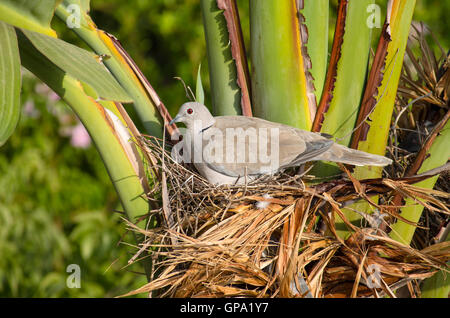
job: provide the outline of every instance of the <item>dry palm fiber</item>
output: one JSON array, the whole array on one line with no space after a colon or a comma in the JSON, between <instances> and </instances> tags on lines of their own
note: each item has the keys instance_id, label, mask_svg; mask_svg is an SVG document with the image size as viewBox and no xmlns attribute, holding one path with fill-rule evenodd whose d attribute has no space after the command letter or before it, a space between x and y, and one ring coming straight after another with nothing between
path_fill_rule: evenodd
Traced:
<instances>
[{"instance_id":1,"label":"dry palm fiber","mask_svg":"<svg viewBox=\"0 0 450 318\"><path fill-rule=\"evenodd\" d=\"M158 227L148 230L139 229L129 222L129 228L145 235L145 240L131 260L138 260L144 250L150 251L154 264L153 281L127 295L149 292L155 297L377 297L385 295L394 297L397 289L407 285L413 297L417 295L417 282L432 275L438 270L449 271L445 263L450 259L450 243L444 242L418 250L390 239L383 228L390 229L386 220L402 217L392 212L390 200L395 192L414 199L434 213L450 214L444 200L450 195L439 191L425 191L410 184L427 177L385 178L356 181L344 166L345 176L331 181L307 185L292 171L262 178L243 186L213 186L200 176L172 160L169 153L163 150L162 142L154 138L146 138L148 149L158 161L162 177L147 196L152 200L160 196L160 208L152 211L158 222ZM352 234L345 240L337 236L334 224L336 214L343 218L342 208L362 199L367 200L373 207L374 214L364 215L364 221L359 224L346 223ZM374 195L381 195L380 205L370 199Z\"/></svg>"}]
</instances>

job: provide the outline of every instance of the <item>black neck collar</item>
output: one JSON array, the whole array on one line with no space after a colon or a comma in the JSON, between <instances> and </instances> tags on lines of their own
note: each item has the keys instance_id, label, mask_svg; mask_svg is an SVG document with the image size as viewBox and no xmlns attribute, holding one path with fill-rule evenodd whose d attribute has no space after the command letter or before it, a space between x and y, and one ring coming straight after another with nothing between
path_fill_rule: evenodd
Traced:
<instances>
[{"instance_id":1,"label":"black neck collar","mask_svg":"<svg viewBox=\"0 0 450 318\"><path fill-rule=\"evenodd\" d=\"M213 126L214 124L215 123L211 124L211 125L204 128L199 132L202 133Z\"/></svg>"}]
</instances>

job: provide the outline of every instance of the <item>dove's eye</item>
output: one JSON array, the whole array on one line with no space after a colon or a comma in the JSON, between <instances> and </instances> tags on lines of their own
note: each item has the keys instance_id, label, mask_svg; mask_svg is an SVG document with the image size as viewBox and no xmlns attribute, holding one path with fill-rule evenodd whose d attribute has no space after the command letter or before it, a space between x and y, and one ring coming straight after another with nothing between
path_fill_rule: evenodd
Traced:
<instances>
[{"instance_id":1,"label":"dove's eye","mask_svg":"<svg viewBox=\"0 0 450 318\"><path fill-rule=\"evenodd\" d=\"M192 108L188 108L187 111L188 114L192 114L193 113L193 109Z\"/></svg>"}]
</instances>

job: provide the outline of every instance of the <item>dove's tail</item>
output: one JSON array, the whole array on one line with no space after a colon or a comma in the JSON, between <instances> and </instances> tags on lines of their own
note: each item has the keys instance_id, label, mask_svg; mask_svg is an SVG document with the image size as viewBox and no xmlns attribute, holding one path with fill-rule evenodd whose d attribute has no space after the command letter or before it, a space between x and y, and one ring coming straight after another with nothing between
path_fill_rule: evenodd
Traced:
<instances>
[{"instance_id":1,"label":"dove's tail","mask_svg":"<svg viewBox=\"0 0 450 318\"><path fill-rule=\"evenodd\" d=\"M372 154L357 150L352 149L338 144L333 144L327 151L320 156L320 160L330 161L359 166L371 165L372 166L385 166L391 164L392 160L383 156L377 155Z\"/></svg>"}]
</instances>

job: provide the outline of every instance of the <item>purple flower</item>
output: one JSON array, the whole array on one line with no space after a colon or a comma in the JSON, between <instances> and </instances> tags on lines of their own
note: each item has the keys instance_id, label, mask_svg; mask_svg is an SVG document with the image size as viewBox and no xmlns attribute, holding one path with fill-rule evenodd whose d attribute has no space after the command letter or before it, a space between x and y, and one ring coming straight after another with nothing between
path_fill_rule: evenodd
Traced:
<instances>
[{"instance_id":1,"label":"purple flower","mask_svg":"<svg viewBox=\"0 0 450 318\"><path fill-rule=\"evenodd\" d=\"M52 102L56 102L60 100L60 99L59 95L52 91L51 90L48 94L48 99Z\"/></svg>"},{"instance_id":2,"label":"purple flower","mask_svg":"<svg viewBox=\"0 0 450 318\"><path fill-rule=\"evenodd\" d=\"M35 92L42 95L47 95L50 91L50 89L46 84L42 83L37 83L35 87Z\"/></svg>"},{"instance_id":3,"label":"purple flower","mask_svg":"<svg viewBox=\"0 0 450 318\"><path fill-rule=\"evenodd\" d=\"M85 128L81 122L79 122L73 129L71 132L71 143L73 147L77 148L81 148L85 149L89 147L91 143L91 139L88 133Z\"/></svg>"},{"instance_id":4,"label":"purple flower","mask_svg":"<svg viewBox=\"0 0 450 318\"><path fill-rule=\"evenodd\" d=\"M39 110L35 108L35 105L33 100L28 100L23 106L23 107L22 111L24 116L32 118L36 118L40 116L40 112Z\"/></svg>"}]
</instances>

